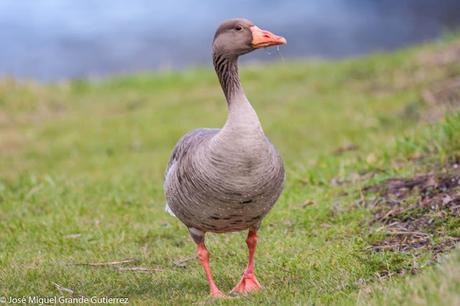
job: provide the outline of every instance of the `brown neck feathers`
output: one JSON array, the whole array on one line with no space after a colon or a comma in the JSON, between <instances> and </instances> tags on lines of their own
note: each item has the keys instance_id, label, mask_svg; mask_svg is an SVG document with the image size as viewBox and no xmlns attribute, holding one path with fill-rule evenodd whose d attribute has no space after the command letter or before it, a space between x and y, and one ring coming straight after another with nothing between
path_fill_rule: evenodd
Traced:
<instances>
[{"instance_id":1,"label":"brown neck feathers","mask_svg":"<svg viewBox=\"0 0 460 306\"><path fill-rule=\"evenodd\" d=\"M241 87L238 72L237 57L230 57L230 58L215 52L213 55L213 61L214 67L219 79L221 86L226 97L228 104L237 91L239 91Z\"/></svg>"}]
</instances>

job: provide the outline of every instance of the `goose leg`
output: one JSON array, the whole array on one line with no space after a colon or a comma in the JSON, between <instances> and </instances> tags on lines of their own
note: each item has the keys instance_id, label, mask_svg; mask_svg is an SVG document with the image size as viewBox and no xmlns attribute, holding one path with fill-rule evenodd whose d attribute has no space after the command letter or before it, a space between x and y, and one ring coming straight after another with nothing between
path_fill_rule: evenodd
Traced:
<instances>
[{"instance_id":1,"label":"goose leg","mask_svg":"<svg viewBox=\"0 0 460 306\"><path fill-rule=\"evenodd\" d=\"M210 288L210 295L213 297L225 297L225 296L217 287L212 277L209 262L209 253L203 241L202 243L197 244L197 249L198 257L204 269Z\"/></svg>"},{"instance_id":2,"label":"goose leg","mask_svg":"<svg viewBox=\"0 0 460 306\"><path fill-rule=\"evenodd\" d=\"M243 274L241 279L237 285L232 289L232 292L241 293L247 293L261 289L261 286L256 277L254 273L254 255L256 247L257 241L257 230L253 229L250 229L246 240L249 252L248 260L248 264Z\"/></svg>"},{"instance_id":3,"label":"goose leg","mask_svg":"<svg viewBox=\"0 0 460 306\"><path fill-rule=\"evenodd\" d=\"M194 228L189 228L190 235L197 245L197 252L198 258L206 274L207 279L210 287L210 293L211 297L220 298L226 297L217 287L212 277L211 271L209 263L209 259L210 255L205 245L204 240L205 233Z\"/></svg>"}]
</instances>

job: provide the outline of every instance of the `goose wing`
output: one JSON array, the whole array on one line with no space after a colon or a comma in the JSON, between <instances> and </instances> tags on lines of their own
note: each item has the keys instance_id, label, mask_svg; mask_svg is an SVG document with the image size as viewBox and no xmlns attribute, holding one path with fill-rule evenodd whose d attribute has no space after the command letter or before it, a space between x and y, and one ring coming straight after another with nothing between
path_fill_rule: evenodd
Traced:
<instances>
[{"instance_id":1,"label":"goose wing","mask_svg":"<svg viewBox=\"0 0 460 306\"><path fill-rule=\"evenodd\" d=\"M189 132L180 139L176 144L174 148L165 171L164 178L164 190L167 190L168 186L175 177L173 174L176 170L182 166L181 164L187 161L186 157L190 154L194 154L195 147L200 144L204 138L212 137L219 132L220 129L203 128L199 128ZM164 210L173 216L175 216L167 202Z\"/></svg>"}]
</instances>

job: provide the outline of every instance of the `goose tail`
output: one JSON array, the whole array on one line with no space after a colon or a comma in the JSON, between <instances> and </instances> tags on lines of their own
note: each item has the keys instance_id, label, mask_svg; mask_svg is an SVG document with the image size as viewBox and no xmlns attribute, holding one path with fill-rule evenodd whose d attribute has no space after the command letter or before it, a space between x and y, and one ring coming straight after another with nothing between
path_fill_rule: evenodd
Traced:
<instances>
[{"instance_id":1,"label":"goose tail","mask_svg":"<svg viewBox=\"0 0 460 306\"><path fill-rule=\"evenodd\" d=\"M171 215L171 216L176 217L176 216L169 206L167 202L166 201L165 207L165 211Z\"/></svg>"}]
</instances>

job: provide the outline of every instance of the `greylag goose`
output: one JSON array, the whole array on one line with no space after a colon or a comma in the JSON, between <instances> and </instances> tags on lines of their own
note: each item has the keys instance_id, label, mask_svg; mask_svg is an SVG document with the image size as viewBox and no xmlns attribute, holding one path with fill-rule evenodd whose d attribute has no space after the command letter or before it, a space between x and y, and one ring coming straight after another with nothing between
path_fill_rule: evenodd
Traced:
<instances>
[{"instance_id":1,"label":"greylag goose","mask_svg":"<svg viewBox=\"0 0 460 306\"><path fill-rule=\"evenodd\" d=\"M239 56L263 47L286 44L286 39L259 28L247 19L231 19L222 23L216 31L212 46L212 56L215 69L228 105L228 116L224 127L220 129L203 128L192 130L178 141L171 155L165 174L164 189L167 202L165 209L186 225L192 238L197 245L197 254L206 274L211 296L216 297L224 296L213 280L209 264L209 253L204 242L206 232L221 233L249 230L246 242L249 250L248 264L239 282L231 291L237 293L247 293L262 288L254 275L254 256L257 238L256 234L262 220L276 202L282 191L284 180L284 170L283 163L274 146L264 134L258 116L245 95L239 79L237 61Z\"/></svg>"}]
</instances>

